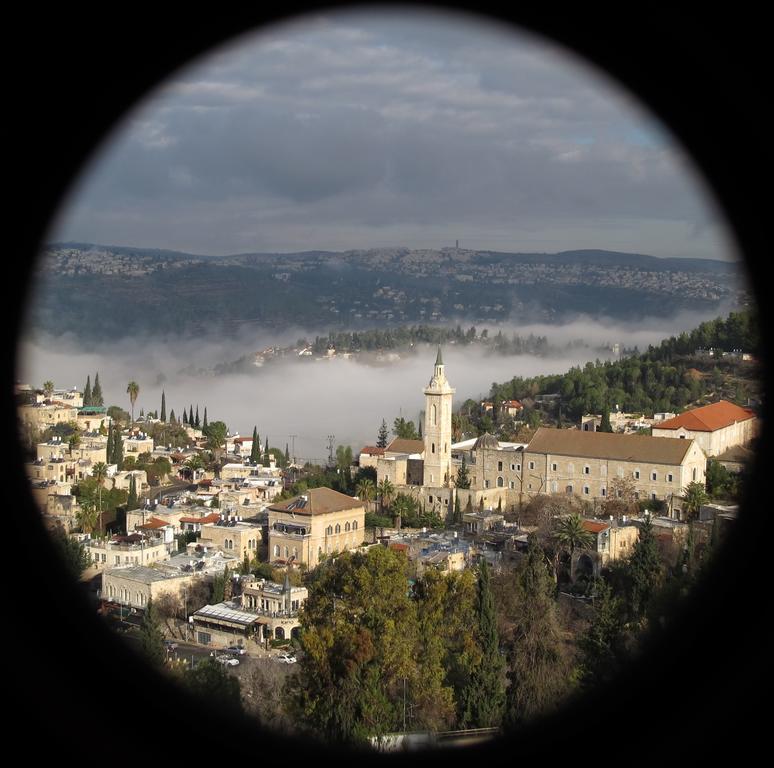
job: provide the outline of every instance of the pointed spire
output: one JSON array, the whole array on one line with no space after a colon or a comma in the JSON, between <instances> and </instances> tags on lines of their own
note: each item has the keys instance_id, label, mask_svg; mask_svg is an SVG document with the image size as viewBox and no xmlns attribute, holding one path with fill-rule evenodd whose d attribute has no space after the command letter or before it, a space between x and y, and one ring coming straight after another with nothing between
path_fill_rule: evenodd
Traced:
<instances>
[{"instance_id":1,"label":"pointed spire","mask_svg":"<svg viewBox=\"0 0 774 768\"><path fill-rule=\"evenodd\" d=\"M441 351L441 347L439 344L438 349L437 356L435 364L437 366L443 365L442 355Z\"/></svg>"}]
</instances>

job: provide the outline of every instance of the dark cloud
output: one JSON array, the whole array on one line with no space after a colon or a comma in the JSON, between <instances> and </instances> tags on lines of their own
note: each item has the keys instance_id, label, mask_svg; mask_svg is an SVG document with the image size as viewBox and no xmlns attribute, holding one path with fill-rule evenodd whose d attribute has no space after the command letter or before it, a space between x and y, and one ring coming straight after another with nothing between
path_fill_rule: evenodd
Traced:
<instances>
[{"instance_id":1,"label":"dark cloud","mask_svg":"<svg viewBox=\"0 0 774 768\"><path fill-rule=\"evenodd\" d=\"M726 240L702 222L718 218L686 160L661 127L606 78L556 47L496 25L474 23L472 18L370 13L319 16L266 31L217 51L155 91L103 151L60 218L54 237L215 253L255 250L338 249L381 245L440 246L459 236L471 247L507 249L618 248L622 239L631 240L631 250L662 255L733 257ZM453 224L456 235L439 239Z\"/></svg>"}]
</instances>

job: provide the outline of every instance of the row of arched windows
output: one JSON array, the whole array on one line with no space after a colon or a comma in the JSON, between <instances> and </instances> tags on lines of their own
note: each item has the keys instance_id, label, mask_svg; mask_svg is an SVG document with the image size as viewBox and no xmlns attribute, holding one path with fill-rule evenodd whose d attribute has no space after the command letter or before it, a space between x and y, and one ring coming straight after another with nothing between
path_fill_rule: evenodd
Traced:
<instances>
[{"instance_id":1,"label":"row of arched windows","mask_svg":"<svg viewBox=\"0 0 774 768\"><path fill-rule=\"evenodd\" d=\"M340 534L342 531L341 525L337 523L335 527L330 525L326 529L326 535ZM358 522L356 521L351 522L346 522L344 526L344 531L346 532L353 531L358 529Z\"/></svg>"}]
</instances>

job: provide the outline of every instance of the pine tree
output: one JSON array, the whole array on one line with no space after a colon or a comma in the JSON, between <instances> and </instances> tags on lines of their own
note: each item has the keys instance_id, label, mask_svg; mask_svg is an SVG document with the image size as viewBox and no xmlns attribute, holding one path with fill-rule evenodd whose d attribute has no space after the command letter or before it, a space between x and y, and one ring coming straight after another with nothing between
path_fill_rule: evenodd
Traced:
<instances>
[{"instance_id":1,"label":"pine tree","mask_svg":"<svg viewBox=\"0 0 774 768\"><path fill-rule=\"evenodd\" d=\"M177 424L175 413L173 408L170 413L169 423L173 424Z\"/></svg>"},{"instance_id":2,"label":"pine tree","mask_svg":"<svg viewBox=\"0 0 774 768\"><path fill-rule=\"evenodd\" d=\"M87 375L87 381L84 389L83 400L83 406L89 406L93 405L93 398L90 380L90 375Z\"/></svg>"},{"instance_id":3,"label":"pine tree","mask_svg":"<svg viewBox=\"0 0 774 768\"><path fill-rule=\"evenodd\" d=\"M207 430L208 426L207 409L205 406L204 413L204 414L202 426L203 431Z\"/></svg>"},{"instance_id":4,"label":"pine tree","mask_svg":"<svg viewBox=\"0 0 774 768\"><path fill-rule=\"evenodd\" d=\"M382 448L386 448L388 444L389 434L388 428L385 420L383 419L381 427L379 428L377 442L377 447Z\"/></svg>"},{"instance_id":5,"label":"pine tree","mask_svg":"<svg viewBox=\"0 0 774 768\"><path fill-rule=\"evenodd\" d=\"M662 579L662 570L657 543L650 515L646 515L644 523L640 528L638 541L634 545L632 554L627 564L627 568L630 580L629 601L628 607L632 618L639 619L643 618L652 599L661 585Z\"/></svg>"},{"instance_id":6,"label":"pine tree","mask_svg":"<svg viewBox=\"0 0 774 768\"><path fill-rule=\"evenodd\" d=\"M162 393L161 406L161 413L160 418L162 422L166 422L167 419L166 412L165 393L163 389Z\"/></svg>"},{"instance_id":7,"label":"pine tree","mask_svg":"<svg viewBox=\"0 0 774 768\"><path fill-rule=\"evenodd\" d=\"M97 372L95 376L95 380L94 385L92 392L92 405L97 406L104 406L104 401L103 396L99 380L99 373Z\"/></svg>"},{"instance_id":8,"label":"pine tree","mask_svg":"<svg viewBox=\"0 0 774 768\"><path fill-rule=\"evenodd\" d=\"M462 728L489 727L498 727L501 722L505 701L505 692L503 676L504 664L499 648L499 638L494 603L489 580L489 571L486 561L482 560L479 571L477 610L477 642L481 651L481 662L474 668L467 686L460 692L461 706L461 720L460 724Z\"/></svg>"},{"instance_id":9,"label":"pine tree","mask_svg":"<svg viewBox=\"0 0 774 768\"><path fill-rule=\"evenodd\" d=\"M461 464L457 474L455 484L457 488L469 489L471 484L464 454L463 455Z\"/></svg>"}]
</instances>

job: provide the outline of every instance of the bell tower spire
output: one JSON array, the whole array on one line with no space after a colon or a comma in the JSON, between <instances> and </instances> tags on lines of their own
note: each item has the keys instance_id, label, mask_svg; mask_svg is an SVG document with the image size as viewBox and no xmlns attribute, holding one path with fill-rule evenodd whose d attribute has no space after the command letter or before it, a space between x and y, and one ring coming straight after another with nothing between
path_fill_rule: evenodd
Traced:
<instances>
[{"instance_id":1,"label":"bell tower spire","mask_svg":"<svg viewBox=\"0 0 774 768\"><path fill-rule=\"evenodd\" d=\"M424 443L424 462L423 485L431 487L448 487L451 477L451 421L453 396L455 392L447 380L440 346L439 345L432 378L424 390L425 398Z\"/></svg>"}]
</instances>

